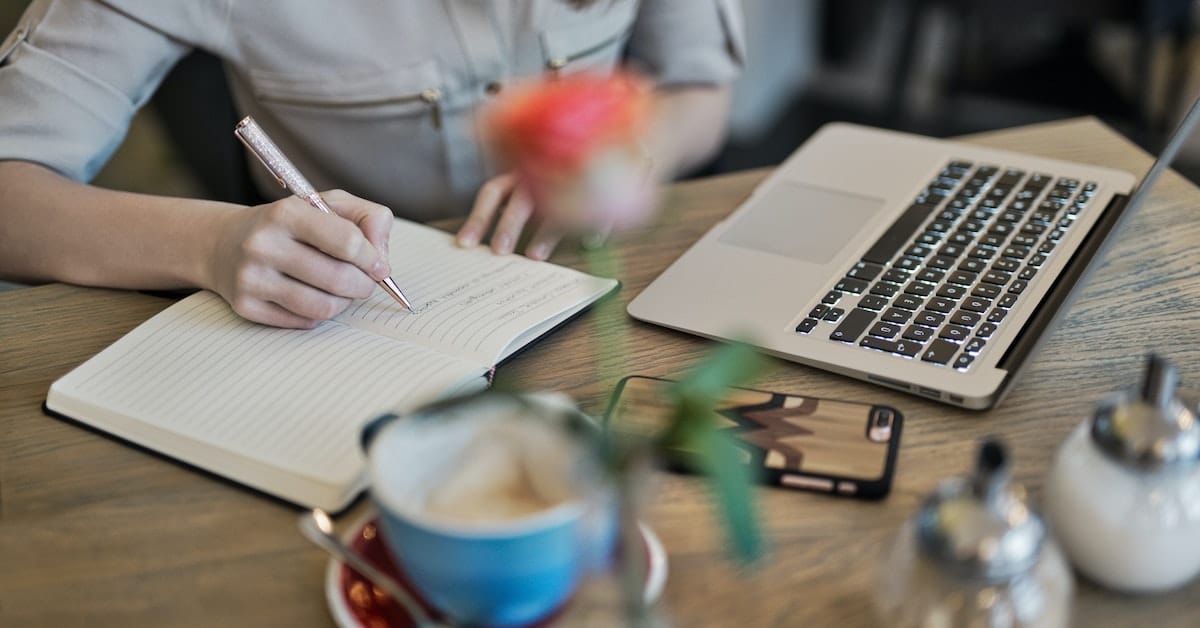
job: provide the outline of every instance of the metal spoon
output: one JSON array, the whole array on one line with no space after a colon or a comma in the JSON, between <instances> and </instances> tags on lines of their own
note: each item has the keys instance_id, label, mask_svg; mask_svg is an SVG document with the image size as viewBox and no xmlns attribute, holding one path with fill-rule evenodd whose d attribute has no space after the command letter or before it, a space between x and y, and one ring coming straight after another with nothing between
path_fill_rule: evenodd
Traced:
<instances>
[{"instance_id":1,"label":"metal spoon","mask_svg":"<svg viewBox=\"0 0 1200 628\"><path fill-rule=\"evenodd\" d=\"M358 572L384 591L403 608L419 628L444 628L450 625L435 622L401 585L393 579L350 550L333 532L332 522L326 511L314 508L311 512L301 515L298 524L304 536Z\"/></svg>"}]
</instances>

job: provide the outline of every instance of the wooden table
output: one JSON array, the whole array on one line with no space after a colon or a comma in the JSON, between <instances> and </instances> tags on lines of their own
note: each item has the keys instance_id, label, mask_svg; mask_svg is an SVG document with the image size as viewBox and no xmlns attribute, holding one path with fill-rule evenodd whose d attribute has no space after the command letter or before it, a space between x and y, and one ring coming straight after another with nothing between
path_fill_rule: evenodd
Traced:
<instances>
[{"instance_id":1,"label":"wooden table","mask_svg":"<svg viewBox=\"0 0 1200 628\"><path fill-rule=\"evenodd\" d=\"M48 384L166 306L169 301L141 294L51 285L0 294L0 626L284 625L325 627L331 623L321 590L326 557L295 532L296 510L40 413ZM665 598L667 614L680 626L871 626L869 589L883 545L939 479L968 469L976 441L989 434L1001 434L1014 450L1017 477L1036 499L1055 448L1101 394L1135 382L1146 350L1159 350L1178 364L1186 382L1200 388L1200 266L1195 247L1200 241L1200 191L1172 172L1163 179L1017 386L1000 408L984 413L962 411L797 365L780 363L757 386L811 395L890 403L908 415L893 494L878 504L777 489L761 490L759 504L773 545L769 561L752 571L727 562L703 483L693 478L663 476L650 518L668 548L671 573ZM750 191L766 172L758 171L676 185L669 191L663 222L652 232L635 234L620 244L626 302ZM599 411L613 381L601 381L594 369L595 335L596 317L584 317L542 341L501 370L498 383L569 391L590 411ZM1140 172L1152 162L1147 155L1094 119L1083 119L973 136L970 142ZM1157 597L1124 597L1082 582L1076 599L1077 626L1200 626L1200 583ZM632 346L627 372L672 377L697 361L709 344L689 336L625 320ZM555 261L579 266L578 256L563 251ZM362 502L341 520L361 514Z\"/></svg>"}]
</instances>

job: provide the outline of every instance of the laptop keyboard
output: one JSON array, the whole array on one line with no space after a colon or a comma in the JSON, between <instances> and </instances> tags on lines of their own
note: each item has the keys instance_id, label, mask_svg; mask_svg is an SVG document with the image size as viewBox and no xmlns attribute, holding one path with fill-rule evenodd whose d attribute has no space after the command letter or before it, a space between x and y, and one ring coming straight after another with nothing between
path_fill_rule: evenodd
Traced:
<instances>
[{"instance_id":1,"label":"laptop keyboard","mask_svg":"<svg viewBox=\"0 0 1200 628\"><path fill-rule=\"evenodd\" d=\"M796 333L827 335L831 341L855 344L865 349L965 371L969 369L976 357L1005 322L1008 312L1016 306L1078 216L1089 204L1097 191L1097 183L955 160L948 163L895 222L796 327Z\"/></svg>"}]
</instances>

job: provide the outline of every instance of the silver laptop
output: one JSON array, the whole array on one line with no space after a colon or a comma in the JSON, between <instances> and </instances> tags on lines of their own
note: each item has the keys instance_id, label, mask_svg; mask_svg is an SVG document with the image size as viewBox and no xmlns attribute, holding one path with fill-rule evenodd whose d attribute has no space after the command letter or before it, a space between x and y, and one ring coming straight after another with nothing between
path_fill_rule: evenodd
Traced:
<instances>
[{"instance_id":1,"label":"silver laptop","mask_svg":"<svg viewBox=\"0 0 1200 628\"><path fill-rule=\"evenodd\" d=\"M1126 172L840 123L824 126L772 174L729 217L714 227L629 304L628 313L638 319L714 339L746 339L772 355L974 410L988 408L1000 401L1107 241L1177 152L1200 115L1200 100L1187 115L1143 181Z\"/></svg>"}]
</instances>

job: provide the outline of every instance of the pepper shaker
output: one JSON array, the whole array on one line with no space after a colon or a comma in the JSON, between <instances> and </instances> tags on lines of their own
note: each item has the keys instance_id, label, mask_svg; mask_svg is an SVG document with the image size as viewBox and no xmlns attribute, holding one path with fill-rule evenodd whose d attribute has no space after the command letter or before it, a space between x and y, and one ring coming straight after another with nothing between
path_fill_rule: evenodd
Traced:
<instances>
[{"instance_id":1,"label":"pepper shaker","mask_svg":"<svg viewBox=\"0 0 1200 628\"><path fill-rule=\"evenodd\" d=\"M999 441L987 441L981 446L973 476L943 481L912 518L904 525L882 564L874 594L880 624L902 628L952 627L987 628L1056 628L1069 626L1073 578L1065 560L1039 516L1027 507L1022 489L1010 482L1008 454Z\"/></svg>"},{"instance_id":2,"label":"pepper shaker","mask_svg":"<svg viewBox=\"0 0 1200 628\"><path fill-rule=\"evenodd\" d=\"M1151 355L1139 391L1113 395L1101 401L1090 421L1085 421L1071 433L1060 448L1046 485L1046 511L1050 522L1073 563L1083 573L1103 585L1126 592L1145 593L1165 590L1183 585L1200 573L1200 430L1195 403L1177 397L1178 372L1166 359Z\"/></svg>"}]
</instances>

